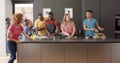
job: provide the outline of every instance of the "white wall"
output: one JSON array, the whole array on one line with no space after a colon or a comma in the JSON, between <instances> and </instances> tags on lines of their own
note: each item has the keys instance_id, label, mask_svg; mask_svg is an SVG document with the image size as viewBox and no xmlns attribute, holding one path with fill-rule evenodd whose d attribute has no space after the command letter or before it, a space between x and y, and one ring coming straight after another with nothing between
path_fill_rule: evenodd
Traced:
<instances>
[{"instance_id":1,"label":"white wall","mask_svg":"<svg viewBox=\"0 0 120 63\"><path fill-rule=\"evenodd\" d=\"M5 41L5 0L0 0L0 57L7 55L5 54L6 50Z\"/></svg>"},{"instance_id":2,"label":"white wall","mask_svg":"<svg viewBox=\"0 0 120 63\"><path fill-rule=\"evenodd\" d=\"M0 57L6 56L6 29L5 18L7 17L11 18L12 14L12 4L11 0L0 0Z\"/></svg>"},{"instance_id":3,"label":"white wall","mask_svg":"<svg viewBox=\"0 0 120 63\"><path fill-rule=\"evenodd\" d=\"M7 17L11 18L12 14L12 4L11 0L5 0L5 19Z\"/></svg>"}]
</instances>

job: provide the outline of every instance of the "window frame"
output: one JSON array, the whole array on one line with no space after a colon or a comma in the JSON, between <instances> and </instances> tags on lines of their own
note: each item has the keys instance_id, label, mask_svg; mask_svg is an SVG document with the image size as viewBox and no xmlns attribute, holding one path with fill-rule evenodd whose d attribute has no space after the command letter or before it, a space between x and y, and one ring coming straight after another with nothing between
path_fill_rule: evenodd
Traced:
<instances>
[{"instance_id":1,"label":"window frame","mask_svg":"<svg viewBox=\"0 0 120 63\"><path fill-rule=\"evenodd\" d=\"M12 1L12 7L13 7L12 11L13 9L12 14L16 13L15 12L15 4L33 4L34 6L33 1Z\"/></svg>"}]
</instances>

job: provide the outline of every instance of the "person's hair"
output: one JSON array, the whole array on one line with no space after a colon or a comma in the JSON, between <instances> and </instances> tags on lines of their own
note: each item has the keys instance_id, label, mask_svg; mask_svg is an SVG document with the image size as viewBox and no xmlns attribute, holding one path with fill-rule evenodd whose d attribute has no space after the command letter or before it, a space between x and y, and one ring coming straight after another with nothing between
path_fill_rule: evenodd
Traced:
<instances>
[{"instance_id":1,"label":"person's hair","mask_svg":"<svg viewBox=\"0 0 120 63\"><path fill-rule=\"evenodd\" d=\"M62 21L62 24L66 24L66 20L67 22L66 17L69 16L69 14L65 14Z\"/></svg>"},{"instance_id":2,"label":"person's hair","mask_svg":"<svg viewBox=\"0 0 120 63\"><path fill-rule=\"evenodd\" d=\"M30 20L28 18L25 22L25 26L28 26L30 22Z\"/></svg>"},{"instance_id":3,"label":"person's hair","mask_svg":"<svg viewBox=\"0 0 120 63\"><path fill-rule=\"evenodd\" d=\"M93 14L93 11L92 10L88 10L85 12L89 12Z\"/></svg>"},{"instance_id":4,"label":"person's hair","mask_svg":"<svg viewBox=\"0 0 120 63\"><path fill-rule=\"evenodd\" d=\"M48 15L50 15L54 16L53 13L54 12L49 12Z\"/></svg>"},{"instance_id":5,"label":"person's hair","mask_svg":"<svg viewBox=\"0 0 120 63\"><path fill-rule=\"evenodd\" d=\"M67 21L66 18L68 15L69 17L69 14L65 14L62 21Z\"/></svg>"},{"instance_id":6,"label":"person's hair","mask_svg":"<svg viewBox=\"0 0 120 63\"><path fill-rule=\"evenodd\" d=\"M20 24L20 23L17 22L21 20L21 24L22 23L23 18L23 14L21 13L17 13L13 15L11 21L12 24L16 24L16 23Z\"/></svg>"},{"instance_id":7,"label":"person's hair","mask_svg":"<svg viewBox=\"0 0 120 63\"><path fill-rule=\"evenodd\" d=\"M37 16L42 16L42 14L40 13L38 13Z\"/></svg>"}]
</instances>

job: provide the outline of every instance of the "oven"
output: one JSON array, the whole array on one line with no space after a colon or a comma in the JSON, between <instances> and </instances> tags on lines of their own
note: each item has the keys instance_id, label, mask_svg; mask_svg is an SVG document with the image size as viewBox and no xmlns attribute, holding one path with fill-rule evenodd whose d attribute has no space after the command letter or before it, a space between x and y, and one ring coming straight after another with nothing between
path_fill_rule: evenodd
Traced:
<instances>
[{"instance_id":1,"label":"oven","mask_svg":"<svg viewBox=\"0 0 120 63\"><path fill-rule=\"evenodd\" d=\"M115 37L120 37L120 15L116 15L115 20Z\"/></svg>"}]
</instances>

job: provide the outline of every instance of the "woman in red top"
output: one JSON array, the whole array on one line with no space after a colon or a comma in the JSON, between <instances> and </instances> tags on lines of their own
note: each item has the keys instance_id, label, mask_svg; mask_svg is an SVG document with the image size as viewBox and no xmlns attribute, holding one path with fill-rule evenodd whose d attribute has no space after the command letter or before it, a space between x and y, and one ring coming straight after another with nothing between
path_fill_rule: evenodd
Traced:
<instances>
[{"instance_id":1,"label":"woman in red top","mask_svg":"<svg viewBox=\"0 0 120 63\"><path fill-rule=\"evenodd\" d=\"M22 32L28 39L33 40L23 31L23 27L21 26L23 18L23 15L20 13L16 14L15 13L12 17L11 24L8 30L7 35L7 47L10 54L10 58L8 62L9 63L13 63L16 58L17 44L18 44L22 43L18 40L18 38Z\"/></svg>"},{"instance_id":2,"label":"woman in red top","mask_svg":"<svg viewBox=\"0 0 120 63\"><path fill-rule=\"evenodd\" d=\"M48 21L47 19L45 23L46 25L46 30L49 37L51 37L55 36L55 35L58 31L59 26L58 22L52 17L54 16L52 12L49 12L48 15Z\"/></svg>"}]
</instances>

